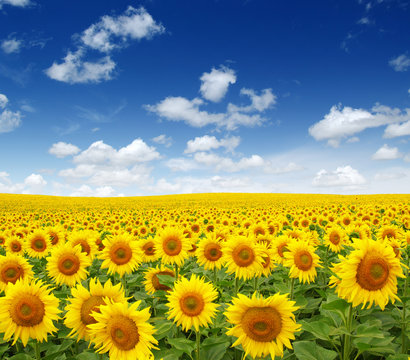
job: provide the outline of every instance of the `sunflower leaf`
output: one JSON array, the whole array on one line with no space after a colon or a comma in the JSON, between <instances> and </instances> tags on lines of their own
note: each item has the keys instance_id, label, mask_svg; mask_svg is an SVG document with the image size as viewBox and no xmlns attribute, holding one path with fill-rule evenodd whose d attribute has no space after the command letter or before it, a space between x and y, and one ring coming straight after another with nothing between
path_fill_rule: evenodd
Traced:
<instances>
[{"instance_id":1,"label":"sunflower leaf","mask_svg":"<svg viewBox=\"0 0 410 360\"><path fill-rule=\"evenodd\" d=\"M332 360L336 358L338 354L334 351L326 349L320 346L313 341L300 341L298 342L293 342L294 352L298 360Z\"/></svg>"}]
</instances>

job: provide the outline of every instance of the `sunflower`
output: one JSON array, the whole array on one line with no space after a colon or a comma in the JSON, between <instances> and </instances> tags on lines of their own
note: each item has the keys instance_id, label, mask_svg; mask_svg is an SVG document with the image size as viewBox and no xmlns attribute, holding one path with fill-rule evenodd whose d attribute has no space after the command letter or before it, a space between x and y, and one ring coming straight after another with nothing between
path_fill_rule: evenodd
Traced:
<instances>
[{"instance_id":1,"label":"sunflower","mask_svg":"<svg viewBox=\"0 0 410 360\"><path fill-rule=\"evenodd\" d=\"M59 285L65 284L71 287L87 278L88 271L85 269L91 265L91 261L87 255L81 251L80 245L73 247L67 243L54 248L51 252L50 257L47 258L47 264L46 268L48 273L55 281Z\"/></svg>"},{"instance_id":2,"label":"sunflower","mask_svg":"<svg viewBox=\"0 0 410 360\"><path fill-rule=\"evenodd\" d=\"M170 227L164 229L160 234L155 237L155 246L157 254L163 264L175 264L181 267L185 260L188 256L188 251L191 247L191 243L187 240L183 234L183 230L176 227Z\"/></svg>"},{"instance_id":3,"label":"sunflower","mask_svg":"<svg viewBox=\"0 0 410 360\"><path fill-rule=\"evenodd\" d=\"M94 231L86 230L80 231L75 231L71 233L68 237L68 241L73 247L77 245L81 245L81 249L91 260L97 255L98 249L96 244L96 240L98 236Z\"/></svg>"},{"instance_id":4,"label":"sunflower","mask_svg":"<svg viewBox=\"0 0 410 360\"><path fill-rule=\"evenodd\" d=\"M25 280L23 279L31 280L33 277L33 273L32 268L28 261L24 258L18 255L9 253L7 256L0 256L0 291L4 291L9 283L15 283L18 279Z\"/></svg>"},{"instance_id":5,"label":"sunflower","mask_svg":"<svg viewBox=\"0 0 410 360\"><path fill-rule=\"evenodd\" d=\"M324 237L324 241L325 245L327 245L328 248L335 253L339 253L348 242L348 237L345 231L339 226L331 226L333 227L328 228Z\"/></svg>"},{"instance_id":6,"label":"sunflower","mask_svg":"<svg viewBox=\"0 0 410 360\"><path fill-rule=\"evenodd\" d=\"M336 276L331 276L329 286L335 286L338 296L350 302L355 306L363 303L363 309L369 302L368 309L375 303L383 310L388 302L398 300L397 293L397 277L404 277L400 262L396 256L392 247L384 243L378 242L367 238L365 239L356 241L353 245L355 249L346 258L339 255L341 262L333 266L332 270Z\"/></svg>"},{"instance_id":7,"label":"sunflower","mask_svg":"<svg viewBox=\"0 0 410 360\"><path fill-rule=\"evenodd\" d=\"M228 273L235 273L235 278L251 279L262 271L263 255L261 246L255 242L253 237L238 236L234 236L227 242L223 248L223 262L226 264Z\"/></svg>"},{"instance_id":8,"label":"sunflower","mask_svg":"<svg viewBox=\"0 0 410 360\"><path fill-rule=\"evenodd\" d=\"M287 246L289 251L284 254L285 259L283 265L290 268L289 275L290 278L299 278L299 281L303 283L308 283L313 282L317 274L316 269L317 267L321 267L319 264L319 256L315 253L315 249L313 245L311 245L304 241L291 240Z\"/></svg>"},{"instance_id":9,"label":"sunflower","mask_svg":"<svg viewBox=\"0 0 410 360\"><path fill-rule=\"evenodd\" d=\"M47 339L48 333L52 333L58 330L53 324L53 320L59 320L59 300L51 293L51 289L46 286L39 280L37 281L17 280L15 284L11 283L8 285L6 295L0 299L0 333L4 333L4 340L8 341L14 336L13 345L20 338L25 347L30 337L42 342Z\"/></svg>"},{"instance_id":10,"label":"sunflower","mask_svg":"<svg viewBox=\"0 0 410 360\"><path fill-rule=\"evenodd\" d=\"M26 247L26 242L24 239L15 235L10 237L6 240L5 246L6 248L6 252L11 253L13 253L19 255L24 255Z\"/></svg>"},{"instance_id":11,"label":"sunflower","mask_svg":"<svg viewBox=\"0 0 410 360\"><path fill-rule=\"evenodd\" d=\"M261 244L261 250L263 262L262 263L261 275L262 275L268 278L271 273L276 267L275 263L274 262L274 250L270 248L268 244L264 242L264 243Z\"/></svg>"},{"instance_id":12,"label":"sunflower","mask_svg":"<svg viewBox=\"0 0 410 360\"><path fill-rule=\"evenodd\" d=\"M153 294L158 290L168 291L172 290L168 286L161 284L159 279L157 275L168 275L171 277L175 277L175 272L170 269L166 267L162 266L159 269L158 265L156 268L148 268L146 272L145 273L145 277L144 284L146 292L151 295Z\"/></svg>"},{"instance_id":13,"label":"sunflower","mask_svg":"<svg viewBox=\"0 0 410 360\"><path fill-rule=\"evenodd\" d=\"M199 242L198 247L196 254L198 260L198 264L202 266L207 270L220 269L223 263L222 255L223 255L222 251L221 238L216 237L215 233L209 234Z\"/></svg>"},{"instance_id":14,"label":"sunflower","mask_svg":"<svg viewBox=\"0 0 410 360\"><path fill-rule=\"evenodd\" d=\"M51 248L51 243L48 235L45 230L39 229L28 235L27 246L26 250L29 256L33 258L43 258L47 256Z\"/></svg>"},{"instance_id":15,"label":"sunflower","mask_svg":"<svg viewBox=\"0 0 410 360\"><path fill-rule=\"evenodd\" d=\"M380 228L377 232L377 237L384 241L385 240L395 239L401 242L405 239L404 234L401 228L398 227L393 225L385 225Z\"/></svg>"},{"instance_id":16,"label":"sunflower","mask_svg":"<svg viewBox=\"0 0 410 360\"><path fill-rule=\"evenodd\" d=\"M239 338L231 346L236 346L241 344L245 351L245 358L249 353L252 358L264 358L270 354L273 360L276 356L283 356L283 346L292 349L290 339L295 339L294 333L300 330L301 325L296 323L294 313L298 309L293 301L288 300L288 294L281 295L276 294L265 299L260 295L255 292L251 298L241 294L232 299L233 304L228 307L225 313L228 322L235 326L228 330L226 334Z\"/></svg>"},{"instance_id":17,"label":"sunflower","mask_svg":"<svg viewBox=\"0 0 410 360\"><path fill-rule=\"evenodd\" d=\"M157 256L155 246L155 244L152 238L147 238L149 239L142 239L138 241L140 247L142 251L142 261L145 262L153 262L157 260Z\"/></svg>"},{"instance_id":18,"label":"sunflower","mask_svg":"<svg viewBox=\"0 0 410 360\"><path fill-rule=\"evenodd\" d=\"M111 274L118 273L121 277L125 274L130 274L136 269L141 262L142 258L142 252L136 240L134 240L132 236L127 233L122 233L124 234L106 237L103 241L104 248L101 253L100 258L104 260L100 268L108 268L108 273Z\"/></svg>"},{"instance_id":19,"label":"sunflower","mask_svg":"<svg viewBox=\"0 0 410 360\"><path fill-rule=\"evenodd\" d=\"M97 353L104 353L109 352L110 359L122 359L126 360L145 359L150 359L153 355L151 351L158 342L153 336L155 329L148 321L150 317L149 307L142 310L137 310L142 301L137 301L129 306L126 302L120 303L111 301L104 305L100 305L99 312L93 311L92 315L98 322L88 325L88 330L97 348Z\"/></svg>"},{"instance_id":20,"label":"sunflower","mask_svg":"<svg viewBox=\"0 0 410 360\"><path fill-rule=\"evenodd\" d=\"M174 284L174 289L167 295L168 303L165 305L169 308L168 315L168 319L174 319L178 326L182 325L182 329L186 331L194 327L197 332L200 326L207 326L212 321L211 318L215 317L216 309L218 305L212 302L217 298L218 294L213 285L204 281L204 278L200 278L192 274L190 279L184 278L183 277Z\"/></svg>"},{"instance_id":21,"label":"sunflower","mask_svg":"<svg viewBox=\"0 0 410 360\"><path fill-rule=\"evenodd\" d=\"M87 325L92 324L96 322L95 318L91 315L91 311L98 311L100 305L105 304L105 297L115 302L127 302L121 284L113 286L110 280L109 280L102 286L98 279L92 278L89 284L89 291L80 284L70 290L73 297L69 299L69 303L66 307L67 312L65 316L64 323L71 331L69 335L71 337L77 337L77 342L81 339L89 340Z\"/></svg>"},{"instance_id":22,"label":"sunflower","mask_svg":"<svg viewBox=\"0 0 410 360\"><path fill-rule=\"evenodd\" d=\"M291 239L284 235L280 235L280 236L274 238L271 245L274 252L273 254L275 262L279 264L283 264L284 259L284 255L288 250L287 246Z\"/></svg>"},{"instance_id":23,"label":"sunflower","mask_svg":"<svg viewBox=\"0 0 410 360\"><path fill-rule=\"evenodd\" d=\"M59 226L53 226L55 227L50 227L46 229L47 232L50 238L51 243L53 246L58 245L59 245L65 242L65 231L63 227Z\"/></svg>"}]
</instances>

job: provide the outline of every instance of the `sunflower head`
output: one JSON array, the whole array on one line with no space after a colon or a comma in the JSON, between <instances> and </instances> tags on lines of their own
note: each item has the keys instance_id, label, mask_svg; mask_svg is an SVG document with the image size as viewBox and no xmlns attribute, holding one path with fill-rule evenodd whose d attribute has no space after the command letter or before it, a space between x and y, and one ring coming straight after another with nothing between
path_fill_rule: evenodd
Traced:
<instances>
[{"instance_id":1,"label":"sunflower head","mask_svg":"<svg viewBox=\"0 0 410 360\"><path fill-rule=\"evenodd\" d=\"M167 292L171 290L171 288L161 283L158 277L158 275L166 275L171 277L175 277L175 272L170 269L166 267L163 266L159 267L154 268L150 268L146 271L145 276L144 284L146 292L151 295L153 294L158 290L167 291Z\"/></svg>"},{"instance_id":2,"label":"sunflower head","mask_svg":"<svg viewBox=\"0 0 410 360\"><path fill-rule=\"evenodd\" d=\"M11 283L15 284L17 280L31 280L33 277L33 273L32 268L27 259L12 253L5 256L0 256L0 291L5 291L8 284Z\"/></svg>"},{"instance_id":3,"label":"sunflower head","mask_svg":"<svg viewBox=\"0 0 410 360\"><path fill-rule=\"evenodd\" d=\"M208 270L216 269L220 269L223 264L222 239L218 237L217 238L215 233L209 234L199 242L197 251L196 252L198 263Z\"/></svg>"},{"instance_id":4,"label":"sunflower head","mask_svg":"<svg viewBox=\"0 0 410 360\"><path fill-rule=\"evenodd\" d=\"M39 229L28 235L27 242L27 252L30 257L35 258L42 258L46 257L51 249L51 244L48 233L44 230Z\"/></svg>"},{"instance_id":5,"label":"sunflower head","mask_svg":"<svg viewBox=\"0 0 410 360\"><path fill-rule=\"evenodd\" d=\"M166 227L160 234L156 235L154 243L157 254L163 264L176 264L180 267L188 256L188 252L191 248L191 244L188 239L186 239L182 229L178 227Z\"/></svg>"}]
</instances>

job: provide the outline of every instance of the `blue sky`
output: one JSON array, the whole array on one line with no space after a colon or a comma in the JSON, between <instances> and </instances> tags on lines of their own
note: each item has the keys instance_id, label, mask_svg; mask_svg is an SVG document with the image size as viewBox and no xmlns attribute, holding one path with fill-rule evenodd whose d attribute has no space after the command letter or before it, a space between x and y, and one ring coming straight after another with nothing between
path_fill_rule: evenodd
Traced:
<instances>
[{"instance_id":1,"label":"blue sky","mask_svg":"<svg viewBox=\"0 0 410 360\"><path fill-rule=\"evenodd\" d=\"M299 1L240 0L94 1L73 2L68 1L0 0L0 192L82 196L122 196L206 192L280 192L358 194L377 193L408 193L410 180L410 2L401 0Z\"/></svg>"}]
</instances>

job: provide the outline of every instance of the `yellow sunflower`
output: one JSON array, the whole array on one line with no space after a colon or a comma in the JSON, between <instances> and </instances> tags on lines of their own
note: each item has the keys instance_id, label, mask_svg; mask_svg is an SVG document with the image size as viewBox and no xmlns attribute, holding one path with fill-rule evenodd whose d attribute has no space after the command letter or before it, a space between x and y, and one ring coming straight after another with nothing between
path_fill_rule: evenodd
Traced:
<instances>
[{"instance_id":1,"label":"yellow sunflower","mask_svg":"<svg viewBox=\"0 0 410 360\"><path fill-rule=\"evenodd\" d=\"M313 245L311 245L304 241L291 240L288 244L287 247L289 251L284 254L285 258L283 265L290 268L289 275L290 278L299 278L299 281L303 283L308 283L313 282L317 274L316 268L320 266L319 256L315 253L315 249Z\"/></svg>"},{"instance_id":2,"label":"yellow sunflower","mask_svg":"<svg viewBox=\"0 0 410 360\"><path fill-rule=\"evenodd\" d=\"M264 243L261 244L261 248L262 258L263 259L261 273L263 276L268 277L271 273L276 267L275 263L274 262L274 250L270 248L268 244L264 242Z\"/></svg>"},{"instance_id":3,"label":"yellow sunflower","mask_svg":"<svg viewBox=\"0 0 410 360\"><path fill-rule=\"evenodd\" d=\"M160 234L155 237L155 246L157 254L163 264L175 264L181 267L188 256L188 252L191 248L191 243L185 237L182 229L175 227L166 227Z\"/></svg>"},{"instance_id":4,"label":"yellow sunflower","mask_svg":"<svg viewBox=\"0 0 410 360\"><path fill-rule=\"evenodd\" d=\"M401 242L405 239L403 230L397 226L391 225L383 225L377 232L377 237L381 239L382 240L386 240L395 239Z\"/></svg>"},{"instance_id":5,"label":"yellow sunflower","mask_svg":"<svg viewBox=\"0 0 410 360\"><path fill-rule=\"evenodd\" d=\"M91 260L95 257L98 252L98 249L96 243L96 238L98 237L94 231L86 230L80 231L73 231L68 237L68 241L73 247L77 245L81 245L81 249Z\"/></svg>"},{"instance_id":6,"label":"yellow sunflower","mask_svg":"<svg viewBox=\"0 0 410 360\"><path fill-rule=\"evenodd\" d=\"M339 253L343 248L343 246L347 244L349 240L349 239L344 229L343 229L339 226L332 226L326 230L326 234L324 236L324 241L325 245L327 245L329 249L335 253Z\"/></svg>"},{"instance_id":7,"label":"yellow sunflower","mask_svg":"<svg viewBox=\"0 0 410 360\"><path fill-rule=\"evenodd\" d=\"M206 238L201 239L198 245L198 249L196 251L197 260L199 265L203 266L206 270L221 269L223 263L222 254L223 256L222 249L221 238L216 237L215 233L210 233L212 234L208 234Z\"/></svg>"},{"instance_id":8,"label":"yellow sunflower","mask_svg":"<svg viewBox=\"0 0 410 360\"><path fill-rule=\"evenodd\" d=\"M9 283L15 283L18 279L25 280L31 280L33 277L33 273L32 268L28 261L24 258L18 255L12 254L7 254L7 256L0 256L0 291L4 291Z\"/></svg>"},{"instance_id":9,"label":"yellow sunflower","mask_svg":"<svg viewBox=\"0 0 410 360\"><path fill-rule=\"evenodd\" d=\"M47 340L47 335L58 330L52 322L59 319L59 300L51 293L51 289L46 286L40 281L17 280L15 284L11 283L8 285L6 295L0 298L0 333L4 333L4 340L8 341L14 336L13 345L20 338L25 347L30 337L39 341Z\"/></svg>"},{"instance_id":10,"label":"yellow sunflower","mask_svg":"<svg viewBox=\"0 0 410 360\"><path fill-rule=\"evenodd\" d=\"M110 236L106 237L103 241L104 248L101 253L100 257L103 261L100 268L108 268L108 273L111 274L118 273L121 277L125 274L129 274L136 270L142 259L142 252L137 241L133 239L133 237L127 233L122 233L124 234Z\"/></svg>"},{"instance_id":11,"label":"yellow sunflower","mask_svg":"<svg viewBox=\"0 0 410 360\"><path fill-rule=\"evenodd\" d=\"M47 256L51 248L51 243L48 235L45 230L39 229L28 235L27 242L27 246L26 250L28 255L33 258L43 258Z\"/></svg>"},{"instance_id":12,"label":"yellow sunflower","mask_svg":"<svg viewBox=\"0 0 410 360\"><path fill-rule=\"evenodd\" d=\"M217 298L218 293L212 284L205 282L203 278L200 278L192 274L189 280L183 277L174 284L174 289L167 295L168 303L165 305L169 308L168 315L168 319L172 319L178 326L182 325L183 330L188 330L194 327L196 331L199 331L200 326L207 326L215 316L218 305L212 302Z\"/></svg>"},{"instance_id":13,"label":"yellow sunflower","mask_svg":"<svg viewBox=\"0 0 410 360\"><path fill-rule=\"evenodd\" d=\"M129 305L125 302L120 303L110 302L104 305L100 305L99 312L93 311L92 315L98 322L88 325L88 330L96 346L98 353L104 353L109 352L110 359L114 359L133 360L138 359L145 360L150 359L153 355L151 351L152 348L156 349L157 340L153 336L155 330L154 326L149 323L150 313L148 308L141 310L137 310L141 302L141 300Z\"/></svg>"},{"instance_id":14,"label":"yellow sunflower","mask_svg":"<svg viewBox=\"0 0 410 360\"><path fill-rule=\"evenodd\" d=\"M65 229L61 226L53 226L55 227L50 227L46 229L46 230L49 235L51 243L54 246L59 245L65 242Z\"/></svg>"},{"instance_id":15,"label":"yellow sunflower","mask_svg":"<svg viewBox=\"0 0 410 360\"><path fill-rule=\"evenodd\" d=\"M50 255L47 259L47 264L46 268L49 276L53 278L58 285L66 284L71 287L87 278L88 271L85 269L91 265L91 261L87 255L81 251L80 245L73 247L67 243L57 247L52 250Z\"/></svg>"},{"instance_id":16,"label":"yellow sunflower","mask_svg":"<svg viewBox=\"0 0 410 360\"><path fill-rule=\"evenodd\" d=\"M142 258L143 262L152 262L156 261L158 257L156 252L155 245L155 244L152 238L147 238L149 239L143 239L138 242L142 251Z\"/></svg>"},{"instance_id":17,"label":"yellow sunflower","mask_svg":"<svg viewBox=\"0 0 410 360\"><path fill-rule=\"evenodd\" d=\"M24 255L26 247L26 243L25 239L14 235L14 236L9 237L6 241L5 245L7 254L8 253L13 253L17 255Z\"/></svg>"},{"instance_id":18,"label":"yellow sunflower","mask_svg":"<svg viewBox=\"0 0 410 360\"><path fill-rule=\"evenodd\" d=\"M71 331L69 335L71 337L77 337L77 342L81 339L89 340L87 325L92 324L96 322L95 318L91 315L91 311L98 311L100 305L105 304L105 297L115 302L127 302L121 284L113 286L110 280L109 280L102 286L98 279L92 278L89 284L89 291L80 284L70 290L73 297L68 299L69 303L66 307L67 312L65 316L64 323Z\"/></svg>"},{"instance_id":19,"label":"yellow sunflower","mask_svg":"<svg viewBox=\"0 0 410 360\"><path fill-rule=\"evenodd\" d=\"M331 276L329 286L335 286L338 296L350 302L355 306L363 303L363 309L369 302L368 309L375 303L383 310L388 302L398 300L397 293L397 277L404 277L400 262L391 246L366 238L367 239L357 241L353 244L355 249L346 258L339 255L341 262L333 266L332 270L336 276Z\"/></svg>"},{"instance_id":20,"label":"yellow sunflower","mask_svg":"<svg viewBox=\"0 0 410 360\"><path fill-rule=\"evenodd\" d=\"M255 292L250 298L241 294L232 299L233 304L228 307L225 313L228 322L235 326L228 330L227 334L238 338L232 346L242 345L245 351L245 358L249 353L253 359L270 355L273 360L277 356L283 356L283 346L292 349L290 339L295 339L294 333L300 330L301 325L296 323L294 313L298 309L293 301L288 300L288 294L281 295L276 294L265 299L260 295Z\"/></svg>"},{"instance_id":21,"label":"yellow sunflower","mask_svg":"<svg viewBox=\"0 0 410 360\"><path fill-rule=\"evenodd\" d=\"M168 286L161 284L159 279L157 275L168 275L171 277L175 277L175 272L170 269L166 267L163 266L159 267L154 268L149 268L145 273L145 278L144 282L145 290L148 294L152 295L153 294L158 290L168 291L172 290Z\"/></svg>"},{"instance_id":22,"label":"yellow sunflower","mask_svg":"<svg viewBox=\"0 0 410 360\"><path fill-rule=\"evenodd\" d=\"M274 252L273 253L274 258L275 262L279 264L283 264L284 259L284 255L288 250L287 246L290 241L290 238L284 235L280 235L280 236L274 238L271 244L271 246Z\"/></svg>"}]
</instances>

